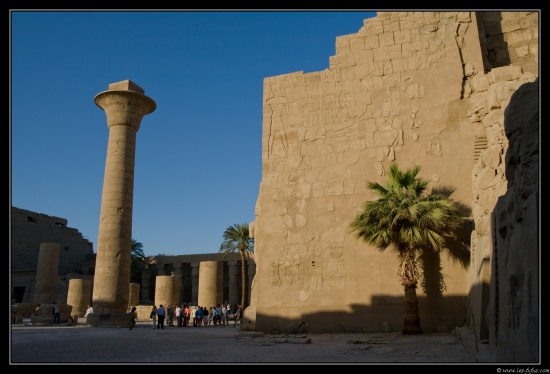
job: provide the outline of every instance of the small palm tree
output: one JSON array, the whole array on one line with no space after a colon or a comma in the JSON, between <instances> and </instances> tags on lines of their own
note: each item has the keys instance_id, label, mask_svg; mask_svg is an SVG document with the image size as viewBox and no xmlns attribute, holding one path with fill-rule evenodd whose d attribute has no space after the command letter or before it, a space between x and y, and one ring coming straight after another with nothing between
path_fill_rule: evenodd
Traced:
<instances>
[{"instance_id":1,"label":"small palm tree","mask_svg":"<svg viewBox=\"0 0 550 374\"><path fill-rule=\"evenodd\" d=\"M244 311L245 306L246 284L246 262L250 253L253 253L254 249L254 239L249 237L249 226L246 222L242 224L235 224L229 227L224 231L223 236L224 240L220 247L220 253L223 253L222 258L225 258L229 253L239 252L241 259L241 278L242 282L241 293L241 305Z\"/></svg>"},{"instance_id":2,"label":"small palm tree","mask_svg":"<svg viewBox=\"0 0 550 374\"><path fill-rule=\"evenodd\" d=\"M147 259L144 253L143 248L143 243L139 242L132 238L131 249L131 278L134 279L137 277L137 273L142 270L146 268Z\"/></svg>"},{"instance_id":3,"label":"small palm tree","mask_svg":"<svg viewBox=\"0 0 550 374\"><path fill-rule=\"evenodd\" d=\"M365 202L362 209L349 224L350 231L355 233L358 238L382 251L389 247L395 250L399 261L398 275L404 288L404 300L405 312L403 334L421 334L416 288L421 277L418 265L418 255L425 250L440 251L446 247L448 240L455 238L455 232L461 225L463 221L461 214L462 205L439 193L426 193L429 181L417 177L421 167L415 165L403 173L394 162L389 169L387 183L383 185L373 182L367 182L367 188L373 191L379 196L378 200Z\"/></svg>"}]
</instances>

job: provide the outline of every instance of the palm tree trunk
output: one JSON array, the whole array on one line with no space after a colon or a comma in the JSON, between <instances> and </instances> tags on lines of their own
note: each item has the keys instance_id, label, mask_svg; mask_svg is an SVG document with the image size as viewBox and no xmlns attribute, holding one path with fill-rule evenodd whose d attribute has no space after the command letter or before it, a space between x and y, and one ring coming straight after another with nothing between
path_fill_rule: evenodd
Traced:
<instances>
[{"instance_id":1,"label":"palm tree trunk","mask_svg":"<svg viewBox=\"0 0 550 374\"><path fill-rule=\"evenodd\" d=\"M418 306L418 301L416 291L417 284L411 285L405 285L404 288L405 295L404 300L404 325L402 333L403 335L407 335L422 334L423 332L420 326L420 322Z\"/></svg>"}]
</instances>

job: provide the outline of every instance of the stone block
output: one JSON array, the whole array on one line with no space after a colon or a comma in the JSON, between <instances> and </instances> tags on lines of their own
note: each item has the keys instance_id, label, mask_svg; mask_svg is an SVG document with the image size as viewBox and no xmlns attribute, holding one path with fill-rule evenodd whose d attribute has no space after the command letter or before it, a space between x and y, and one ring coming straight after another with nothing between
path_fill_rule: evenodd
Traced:
<instances>
[{"instance_id":1,"label":"stone block","mask_svg":"<svg viewBox=\"0 0 550 374\"><path fill-rule=\"evenodd\" d=\"M136 84L129 80L125 80L123 81L117 82L109 84L109 90L112 91L130 91L137 92L144 95L145 91L143 89Z\"/></svg>"}]
</instances>

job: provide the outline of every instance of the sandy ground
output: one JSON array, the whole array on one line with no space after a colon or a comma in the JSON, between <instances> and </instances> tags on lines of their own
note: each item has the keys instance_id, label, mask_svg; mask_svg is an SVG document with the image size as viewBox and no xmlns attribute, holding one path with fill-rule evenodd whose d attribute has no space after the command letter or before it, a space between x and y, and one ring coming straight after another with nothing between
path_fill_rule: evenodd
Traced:
<instances>
[{"instance_id":1,"label":"sandy ground","mask_svg":"<svg viewBox=\"0 0 550 374\"><path fill-rule=\"evenodd\" d=\"M32 325L25 321L21 324L12 325L10 331L10 361L12 365L25 364L139 364L330 364L446 364L475 364L486 360L464 342L464 332L455 331L447 333L427 333L416 336L404 336L400 332L285 335L270 335L253 332L241 332L232 325L225 327L219 326L193 327L166 327L162 330L153 329L151 321L139 321L135 328L92 327L82 324L71 326Z\"/></svg>"}]
</instances>

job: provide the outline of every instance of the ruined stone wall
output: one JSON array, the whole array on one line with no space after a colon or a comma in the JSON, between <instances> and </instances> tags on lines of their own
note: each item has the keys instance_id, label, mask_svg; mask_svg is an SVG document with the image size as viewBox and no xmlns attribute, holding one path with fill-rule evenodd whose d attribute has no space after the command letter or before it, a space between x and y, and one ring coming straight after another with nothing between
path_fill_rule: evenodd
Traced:
<instances>
[{"instance_id":1,"label":"ruined stone wall","mask_svg":"<svg viewBox=\"0 0 550 374\"><path fill-rule=\"evenodd\" d=\"M472 193L481 183L473 170L493 142L493 134L476 115L482 106L488 112L505 107L507 95L535 76L524 72L521 66L491 74L488 52L494 45L494 38L484 39L486 25L483 13L465 12L385 12L365 21L358 33L337 37L336 55L331 57L329 70L305 74L301 72L266 78L264 82L264 110L262 148L262 179L256 208L255 243L257 273L252 291L257 331L293 329L305 322L312 331L379 331L388 324L398 331L402 328L402 305L403 290L396 275L396 259L392 251L380 252L357 240L346 228L363 202L374 197L366 191L366 180L385 182L385 171L393 160L403 169L418 163L422 168L420 176L432 181L432 186L451 186L456 189L453 198L473 208L473 217L479 225L480 213ZM447 288L443 296L418 290L421 325L426 332L464 325L471 313L468 301L470 291L469 280L477 283L484 273L473 275L443 252L435 264L441 267Z\"/></svg>"},{"instance_id":2,"label":"ruined stone wall","mask_svg":"<svg viewBox=\"0 0 550 374\"><path fill-rule=\"evenodd\" d=\"M77 229L69 227L67 219L51 216L22 209L11 207L11 223L12 227L11 238L11 263L12 271L36 269L38 261L39 248L41 243L50 242L60 244L59 274L81 273L82 263L88 254L93 254L93 243L86 239Z\"/></svg>"},{"instance_id":3,"label":"ruined stone wall","mask_svg":"<svg viewBox=\"0 0 550 374\"><path fill-rule=\"evenodd\" d=\"M476 320L472 322L480 339L488 339L490 334L488 314L492 313L487 310L491 298L490 285L493 276L491 258L494 251L494 235L493 214L498 198L508 192L508 181L505 160L505 155L509 146L504 127L505 119L505 112L515 91L528 82L532 82L536 78L530 73L524 73L520 66L508 66L494 69L486 75L478 75L471 79L472 92L471 97L474 104L468 112L476 137L476 161L473 167L472 176L473 181L472 190L472 208L475 226L471 239L471 258L469 282L471 286L470 302L472 314Z\"/></svg>"},{"instance_id":4,"label":"ruined stone wall","mask_svg":"<svg viewBox=\"0 0 550 374\"><path fill-rule=\"evenodd\" d=\"M487 59L492 69L510 65L521 66L524 71L534 74L538 74L539 45L538 41L539 21L539 16L538 12L481 12L483 24L484 35L487 48Z\"/></svg>"},{"instance_id":5,"label":"ruined stone wall","mask_svg":"<svg viewBox=\"0 0 550 374\"><path fill-rule=\"evenodd\" d=\"M498 244L498 226L495 219L506 222L510 217L502 212L497 213L497 202L514 193L509 190L516 166L505 160L514 151L509 148L512 140L506 127L522 128L524 123L509 125L518 118L510 119L510 113L519 111L513 99L517 92L532 86L538 74L538 12L483 12L484 29L487 36L488 58L492 68L487 74L473 74L467 77L468 97L472 104L467 112L476 137L476 154L472 174L472 208L475 228L471 238L471 261L469 269L469 282L470 286L469 305L470 324L476 331L476 336L481 340L489 340L492 348L496 350L498 345L499 315L516 308L510 298L503 304L503 297L498 295L509 288L510 277L524 277L526 272L533 276L532 272L538 268L538 234L525 241L529 245L514 247L511 252L526 250L532 255L523 258L528 264L517 269L510 274L498 265L500 253L510 251L509 245ZM535 93L530 95L525 118L531 118L536 111L536 125L538 130L538 98ZM529 218L529 231L538 229L538 208L532 206L521 214ZM538 188L538 173L535 178L529 173L530 179L522 179L519 184L536 182ZM524 139L532 148L538 156L538 141ZM538 315L538 305L524 313ZM516 139L524 135L521 130L512 134ZM538 282L538 276L529 282ZM531 164L527 170L534 170ZM528 336L536 336L529 331Z\"/></svg>"},{"instance_id":6,"label":"ruined stone wall","mask_svg":"<svg viewBox=\"0 0 550 374\"><path fill-rule=\"evenodd\" d=\"M11 246L10 250L11 272L11 282L12 298L18 299L19 302L33 302L40 245L42 243L59 243L60 247L59 259L58 280L56 287L56 300L66 302L67 298L68 279L66 274L82 274L88 257L93 256L93 243L84 238L77 229L68 227L68 223L66 219L47 215L13 207L11 207Z\"/></svg>"}]
</instances>

